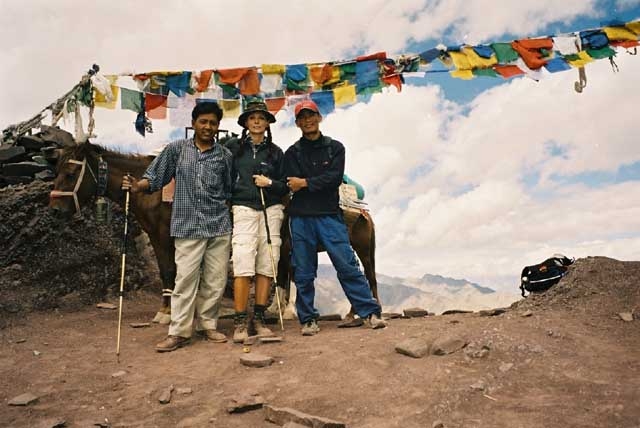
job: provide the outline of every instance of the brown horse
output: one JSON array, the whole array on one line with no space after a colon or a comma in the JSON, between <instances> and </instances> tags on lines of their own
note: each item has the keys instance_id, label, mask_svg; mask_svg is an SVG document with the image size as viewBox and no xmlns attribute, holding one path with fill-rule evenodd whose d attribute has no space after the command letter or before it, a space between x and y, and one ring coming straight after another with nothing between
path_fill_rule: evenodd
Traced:
<instances>
[{"instance_id":1,"label":"brown horse","mask_svg":"<svg viewBox=\"0 0 640 428\"><path fill-rule=\"evenodd\" d=\"M86 142L63 149L60 153L57 163L57 175L54 181L54 189L51 193L49 208L68 215L75 213L80 216L80 202L84 203L96 195L99 179L98 165L101 160L107 163L107 176L104 196L124 207L125 192L121 189L122 176L127 172L138 178L143 174L153 158L149 156L127 155L107 150L103 147ZM163 287L163 295L162 306L154 318L154 322L166 323L170 322L170 298L176 274L173 239L170 235L171 203L162 202L161 191L150 194L130 194L130 208L136 219L148 236L155 253Z\"/></svg>"},{"instance_id":2,"label":"brown horse","mask_svg":"<svg viewBox=\"0 0 640 428\"><path fill-rule=\"evenodd\" d=\"M127 173L140 178L152 160L152 156L128 155L108 150L98 145L86 142L62 149L57 162L57 175L54 181L54 189L51 193L49 208L65 214L80 214L80 203L85 203L97 195L99 176L99 161L107 162L108 170L104 196L123 206L125 194L121 187L122 176ZM148 235L156 256L163 288L162 306L153 320L162 323L170 323L170 299L174 284L176 274L173 239L170 235L171 203L162 202L162 191L151 194L140 193L131 195L130 202L131 210L141 227ZM375 232L373 222L367 211L352 211L345 210L344 214L350 237L351 244L362 263L374 297L378 300L377 285L375 273ZM290 249L287 222L283 222L281 255L278 270L278 285L288 285L290 281L289 257ZM353 316L353 307L349 315Z\"/></svg>"}]
</instances>

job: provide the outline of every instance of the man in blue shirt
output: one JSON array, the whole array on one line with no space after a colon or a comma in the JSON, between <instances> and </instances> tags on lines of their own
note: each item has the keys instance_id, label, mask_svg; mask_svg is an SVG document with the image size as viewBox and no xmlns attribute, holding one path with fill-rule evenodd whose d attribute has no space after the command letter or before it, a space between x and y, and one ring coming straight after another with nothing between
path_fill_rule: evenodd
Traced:
<instances>
[{"instance_id":1,"label":"man in blue shirt","mask_svg":"<svg viewBox=\"0 0 640 428\"><path fill-rule=\"evenodd\" d=\"M228 339L217 330L218 311L227 279L232 227L227 201L231 195L231 179L232 157L230 152L215 141L223 112L216 102L197 103L192 113L193 138L173 141L154 159L140 181L128 175L123 178L123 188L130 188L131 193L159 191L174 178L176 183L170 230L175 246L176 280L171 299L171 320L168 337L156 346L157 352L170 352L189 343L192 333L193 320L197 317L196 330L209 340L215 342L224 342Z\"/></svg>"},{"instance_id":2,"label":"man in blue shirt","mask_svg":"<svg viewBox=\"0 0 640 428\"><path fill-rule=\"evenodd\" d=\"M302 137L285 151L285 170L288 186L292 194L289 206L291 240L292 246L292 264L294 271L294 280L297 290L296 308L304 336L312 336L319 332L317 321L319 315L314 305L315 290L314 283L318 265L317 249L320 244L325 248L337 273L338 280L356 313L373 329L384 328L387 324L381 317L381 305L373 298L370 286L360 268L350 243L348 233L339 204L339 189L344 175L345 149L341 143L322 134L319 127L322 117L316 104L309 99L296 104L295 111L296 124L302 132Z\"/></svg>"}]
</instances>

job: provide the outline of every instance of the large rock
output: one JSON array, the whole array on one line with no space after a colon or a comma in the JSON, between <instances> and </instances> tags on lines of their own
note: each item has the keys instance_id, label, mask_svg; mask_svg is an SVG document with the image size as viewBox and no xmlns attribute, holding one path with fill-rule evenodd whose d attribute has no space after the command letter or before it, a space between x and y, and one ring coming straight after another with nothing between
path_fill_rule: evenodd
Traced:
<instances>
[{"instance_id":1,"label":"large rock","mask_svg":"<svg viewBox=\"0 0 640 428\"><path fill-rule=\"evenodd\" d=\"M413 308L408 308L403 310L405 316L413 318L414 317L423 317L429 315L428 311L422 308L419 308L415 307Z\"/></svg>"},{"instance_id":2,"label":"large rock","mask_svg":"<svg viewBox=\"0 0 640 428\"><path fill-rule=\"evenodd\" d=\"M249 411L258 409L263 407L265 400L261 395L257 394L244 394L230 398L227 407L227 413L243 413Z\"/></svg>"},{"instance_id":3,"label":"large rock","mask_svg":"<svg viewBox=\"0 0 640 428\"><path fill-rule=\"evenodd\" d=\"M5 162L19 162L28 158L25 155L26 151L24 147L16 146L0 146L0 162L4 163Z\"/></svg>"},{"instance_id":4,"label":"large rock","mask_svg":"<svg viewBox=\"0 0 640 428\"><path fill-rule=\"evenodd\" d=\"M423 338L412 338L404 341L400 343L395 346L395 350L399 353L415 358L421 358L429 353L430 345L429 341Z\"/></svg>"},{"instance_id":5,"label":"large rock","mask_svg":"<svg viewBox=\"0 0 640 428\"><path fill-rule=\"evenodd\" d=\"M311 415L289 408L279 408L268 405L265 405L265 420L269 421L278 425L282 426L288 423L293 422L307 427L318 428L345 428L346 424L341 422L322 417Z\"/></svg>"},{"instance_id":6,"label":"large rock","mask_svg":"<svg viewBox=\"0 0 640 428\"><path fill-rule=\"evenodd\" d=\"M433 343L431 349L431 353L434 355L445 355L453 353L464 348L468 343L466 339L458 337L448 336L447 337L437 338Z\"/></svg>"},{"instance_id":7,"label":"large rock","mask_svg":"<svg viewBox=\"0 0 640 428\"><path fill-rule=\"evenodd\" d=\"M31 151L37 151L46 146L54 145L61 147L72 146L76 144L72 134L57 127L52 126L42 125L40 129L41 131L33 135L24 135L18 140L17 145L22 146Z\"/></svg>"},{"instance_id":8,"label":"large rock","mask_svg":"<svg viewBox=\"0 0 640 428\"><path fill-rule=\"evenodd\" d=\"M3 165L3 174L6 176L23 176L32 177L36 174L47 169L47 166L41 164L36 162L28 161L23 162L13 163L7 163Z\"/></svg>"},{"instance_id":9,"label":"large rock","mask_svg":"<svg viewBox=\"0 0 640 428\"><path fill-rule=\"evenodd\" d=\"M25 393L11 399L8 403L8 405L13 406L26 406L35 402L38 401L39 397L31 393Z\"/></svg>"},{"instance_id":10,"label":"large rock","mask_svg":"<svg viewBox=\"0 0 640 428\"><path fill-rule=\"evenodd\" d=\"M248 353L250 354L245 354L240 357L240 362L244 365L250 367L258 368L270 366L273 362L273 358L268 356L263 355L258 353Z\"/></svg>"}]
</instances>

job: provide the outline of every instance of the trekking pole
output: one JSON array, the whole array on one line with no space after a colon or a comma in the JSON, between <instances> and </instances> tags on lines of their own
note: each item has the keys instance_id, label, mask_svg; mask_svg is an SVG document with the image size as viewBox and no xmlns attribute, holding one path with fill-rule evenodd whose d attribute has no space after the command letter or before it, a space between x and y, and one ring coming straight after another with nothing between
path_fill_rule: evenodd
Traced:
<instances>
[{"instance_id":1,"label":"trekking pole","mask_svg":"<svg viewBox=\"0 0 640 428\"><path fill-rule=\"evenodd\" d=\"M119 293L119 306L118 317L117 340L117 346L116 350L117 362L119 362L121 330L124 283L125 273L126 251L127 239L128 231L128 217L130 197L130 187L125 190L125 208L124 231L123 240L121 248L121 271Z\"/></svg>"},{"instance_id":2,"label":"trekking pole","mask_svg":"<svg viewBox=\"0 0 640 428\"><path fill-rule=\"evenodd\" d=\"M274 256L273 251L272 244L268 222L268 219L265 202L263 188L259 187L266 229L267 239L274 278L276 288L275 292L281 329L284 331L284 327L281 306L279 295L277 288L277 275Z\"/></svg>"}]
</instances>

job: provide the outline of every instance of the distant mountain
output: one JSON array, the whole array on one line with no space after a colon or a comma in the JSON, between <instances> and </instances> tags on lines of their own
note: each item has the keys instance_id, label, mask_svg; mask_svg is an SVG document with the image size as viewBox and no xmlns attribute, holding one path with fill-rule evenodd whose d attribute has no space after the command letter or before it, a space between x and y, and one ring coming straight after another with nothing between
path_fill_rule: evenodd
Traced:
<instances>
[{"instance_id":1,"label":"distant mountain","mask_svg":"<svg viewBox=\"0 0 640 428\"><path fill-rule=\"evenodd\" d=\"M484 287L466 280L449 278L438 275L426 274L419 278L404 278L389 276L377 273L379 295L385 312L400 312L404 309L414 307L420 307L437 314L454 309L475 311L485 309L507 306L520 298L515 289L513 294L505 293L500 293L488 287ZM344 314L348 311L350 306L338 281L335 271L331 265L319 265L316 283L316 304L321 314L336 313Z\"/></svg>"}]
</instances>

